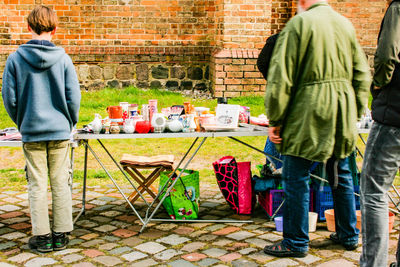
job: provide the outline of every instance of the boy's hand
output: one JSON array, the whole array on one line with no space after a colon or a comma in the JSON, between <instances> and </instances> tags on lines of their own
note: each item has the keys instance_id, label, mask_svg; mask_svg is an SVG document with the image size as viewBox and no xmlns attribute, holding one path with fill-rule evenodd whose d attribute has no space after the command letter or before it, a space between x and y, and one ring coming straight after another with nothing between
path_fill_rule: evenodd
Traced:
<instances>
[{"instance_id":1,"label":"boy's hand","mask_svg":"<svg viewBox=\"0 0 400 267\"><path fill-rule=\"evenodd\" d=\"M282 138L280 136L280 126L275 126L277 127L269 127L268 132L269 139L274 143L276 144L280 144L282 140Z\"/></svg>"}]
</instances>

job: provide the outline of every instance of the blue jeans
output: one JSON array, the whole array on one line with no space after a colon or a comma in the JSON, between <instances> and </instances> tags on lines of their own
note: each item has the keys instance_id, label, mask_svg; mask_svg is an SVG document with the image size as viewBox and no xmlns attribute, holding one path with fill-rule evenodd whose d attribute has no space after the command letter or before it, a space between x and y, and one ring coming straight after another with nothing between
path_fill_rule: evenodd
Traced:
<instances>
[{"instance_id":1,"label":"blue jeans","mask_svg":"<svg viewBox=\"0 0 400 267\"><path fill-rule=\"evenodd\" d=\"M360 183L361 187L361 200L363 249L360 261L360 266L386 266L388 258L388 244L389 240L388 225L388 212L387 193L400 166L400 128L389 126L374 122L369 135L364 157ZM400 254L398 245L397 252L397 262L399 263Z\"/></svg>"},{"instance_id":2,"label":"blue jeans","mask_svg":"<svg viewBox=\"0 0 400 267\"><path fill-rule=\"evenodd\" d=\"M282 177L284 181L285 201L283 209L283 245L294 251L308 252L309 237L308 233L309 189L310 168L313 162L303 158L292 156L284 156ZM356 228L357 218L356 220L354 189L351 173L349 167L348 158L337 160L333 157L327 161L326 168L330 184L333 185L334 181L334 173L338 174L338 183L337 188L332 190L334 203L336 228L339 239L343 244L351 244L358 243L358 236L359 232ZM336 172L334 169L337 164Z\"/></svg>"}]
</instances>

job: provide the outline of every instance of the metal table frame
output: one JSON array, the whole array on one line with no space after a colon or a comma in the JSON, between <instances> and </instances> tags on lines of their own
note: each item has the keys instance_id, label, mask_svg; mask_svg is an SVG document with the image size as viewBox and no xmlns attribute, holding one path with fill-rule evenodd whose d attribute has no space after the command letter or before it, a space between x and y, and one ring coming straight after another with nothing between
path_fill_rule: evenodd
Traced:
<instances>
[{"instance_id":1,"label":"metal table frame","mask_svg":"<svg viewBox=\"0 0 400 267\"><path fill-rule=\"evenodd\" d=\"M231 222L248 223L253 221L237 220L230 219L228 220L204 220L200 219L194 220L177 220L158 218L153 218L157 211L184 171L208 138L222 137L226 137L243 144L266 155L263 151L256 148L236 138L238 137L251 136L267 136L268 132L266 127L240 127L238 131L226 132L204 132L182 133L161 133L139 134L91 134L87 133L74 135L74 139L85 147L84 158L84 170L82 200L82 208L75 220L76 221L81 215L85 213L86 191L87 169L88 152L89 150L96 160L101 166L134 213L143 225L140 231L141 233L151 221L160 221L186 222L219 222L224 223ZM139 191L128 175L126 174L121 166L115 159L106 147L101 140L114 139L135 139L138 138L151 138L155 139L162 138L194 138L194 140L170 175L170 177L159 191L155 199L150 204ZM97 141L108 156L121 172L123 176L136 191L147 206L146 214L142 217L129 200L123 191L89 143L92 139ZM177 177L167 189L167 185L178 168L182 168ZM156 204L157 201L164 192L166 192L160 201Z\"/></svg>"},{"instance_id":2,"label":"metal table frame","mask_svg":"<svg viewBox=\"0 0 400 267\"><path fill-rule=\"evenodd\" d=\"M190 137L195 138L191 145L172 173L171 177L181 165L189 155L188 161L184 165L183 169L186 169L188 165L193 159L208 137L227 137L233 140L251 148L259 152L274 158L274 157L257 148L238 139L235 137L250 136L267 136L267 128L254 126L246 129L241 129L235 132L205 132L183 133L139 134L120 134L116 135L108 134L74 134L74 139L71 143L71 189L72 194L72 187L74 164L74 150L79 144L83 144L85 148L84 157L84 173L82 199L82 208L74 220L74 224L78 220L81 215L85 213L86 191L88 150L94 156L96 160L101 166L128 204L143 225L140 231L141 233L151 221L196 222L238 222L243 223L252 221L222 220L183 220L161 219L153 218L155 214L170 191L178 180L182 172L178 176L169 188L165 188L168 181L164 184L153 202L149 203L137 189L131 180L101 141L100 139L125 139L148 138L186 138ZM97 140L103 149L112 160L132 186L136 190L147 206L146 214L143 219L139 214L123 192L110 173L89 144L90 139ZM0 147L22 147L22 141L0 141ZM397 210L389 209L393 212L399 214L400 212L400 201L396 203L392 195L388 191L388 197L395 206ZM369 129L359 129L359 137L366 146L366 142L361 134L369 134ZM166 190L166 193L158 205L154 207L155 203L161 194ZM398 198L400 198L400 193L392 183L392 187ZM202 139L195 149L193 153L189 156L190 152L201 137ZM363 154L357 146L357 153L363 158ZM314 178L325 181L326 180L314 175L310 175ZM283 204L283 201L280 207L278 207L277 212Z\"/></svg>"}]
</instances>

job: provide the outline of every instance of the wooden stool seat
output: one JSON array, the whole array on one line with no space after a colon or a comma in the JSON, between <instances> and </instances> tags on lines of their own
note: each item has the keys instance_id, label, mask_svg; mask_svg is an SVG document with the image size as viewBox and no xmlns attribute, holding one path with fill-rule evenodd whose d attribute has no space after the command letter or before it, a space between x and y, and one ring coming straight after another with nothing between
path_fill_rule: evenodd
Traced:
<instances>
[{"instance_id":1,"label":"wooden stool seat","mask_svg":"<svg viewBox=\"0 0 400 267\"><path fill-rule=\"evenodd\" d=\"M136 190L132 192L128 199L132 204L137 200L140 196L138 192L142 193L147 192L154 200L158 191L156 187L153 186L153 184L160 175L161 171L167 171L173 170L174 155L160 155L151 157L139 156L135 156L127 154L123 154L122 158L120 162L123 168L139 185ZM143 175L140 170L145 170L148 169L154 169L148 176Z\"/></svg>"}]
</instances>

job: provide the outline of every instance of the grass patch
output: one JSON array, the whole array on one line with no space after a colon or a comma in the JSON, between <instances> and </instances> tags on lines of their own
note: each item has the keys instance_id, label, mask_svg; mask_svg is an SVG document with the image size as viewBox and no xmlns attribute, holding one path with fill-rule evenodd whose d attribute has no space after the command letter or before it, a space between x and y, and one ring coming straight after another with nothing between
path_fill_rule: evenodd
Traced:
<instances>
[{"instance_id":1,"label":"grass patch","mask_svg":"<svg viewBox=\"0 0 400 267\"><path fill-rule=\"evenodd\" d=\"M27 184L27 182L24 169L6 168L8 169L0 169L0 180L0 188L15 189L17 189L22 190Z\"/></svg>"}]
</instances>

